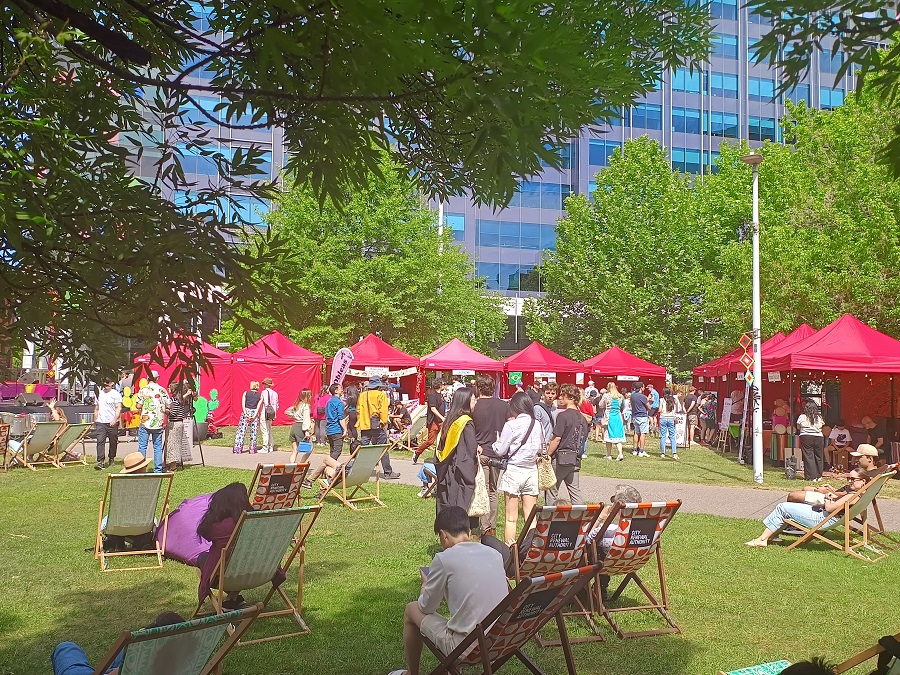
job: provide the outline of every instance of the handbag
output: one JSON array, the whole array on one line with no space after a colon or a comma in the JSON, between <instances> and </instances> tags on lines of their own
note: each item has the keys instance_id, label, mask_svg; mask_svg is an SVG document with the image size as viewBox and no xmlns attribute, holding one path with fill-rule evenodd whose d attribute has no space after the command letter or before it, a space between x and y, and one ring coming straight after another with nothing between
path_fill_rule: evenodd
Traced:
<instances>
[{"instance_id":1,"label":"handbag","mask_svg":"<svg viewBox=\"0 0 900 675\"><path fill-rule=\"evenodd\" d=\"M480 518L487 515L489 511L489 498L485 479L483 471L479 468L476 473L475 488L472 500L468 510L468 516Z\"/></svg>"},{"instance_id":2,"label":"handbag","mask_svg":"<svg viewBox=\"0 0 900 675\"><path fill-rule=\"evenodd\" d=\"M537 465L538 473L538 489L543 491L555 488L557 484L557 478L552 465L552 459L546 455L542 455L538 457Z\"/></svg>"},{"instance_id":3,"label":"handbag","mask_svg":"<svg viewBox=\"0 0 900 675\"><path fill-rule=\"evenodd\" d=\"M265 420L271 421L275 419L276 415L276 411L274 406L268 405L265 408Z\"/></svg>"}]
</instances>

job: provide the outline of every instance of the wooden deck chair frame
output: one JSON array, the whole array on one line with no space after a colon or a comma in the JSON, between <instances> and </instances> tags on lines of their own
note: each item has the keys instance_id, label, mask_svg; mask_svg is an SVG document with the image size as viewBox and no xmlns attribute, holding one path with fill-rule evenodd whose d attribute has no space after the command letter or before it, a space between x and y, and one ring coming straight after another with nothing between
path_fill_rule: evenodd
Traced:
<instances>
[{"instance_id":1,"label":"wooden deck chair frame","mask_svg":"<svg viewBox=\"0 0 900 675\"><path fill-rule=\"evenodd\" d=\"M13 451L13 461L19 462L32 471L36 471L38 466L51 466L55 468L60 468L51 453L59 437L67 426L66 422L54 421L35 422L26 434L18 451ZM28 459L33 455L38 455L36 460Z\"/></svg>"},{"instance_id":2,"label":"wooden deck chair frame","mask_svg":"<svg viewBox=\"0 0 900 675\"><path fill-rule=\"evenodd\" d=\"M419 433L424 426L426 419L427 409L427 405L419 405L413 412L410 425L402 430L398 438L391 440L389 438L387 452L400 451L414 452L412 445L413 439L417 437Z\"/></svg>"},{"instance_id":3,"label":"wooden deck chair frame","mask_svg":"<svg viewBox=\"0 0 900 675\"><path fill-rule=\"evenodd\" d=\"M310 629L301 616L305 560L305 542L309 532L322 509L320 505L311 505L277 510L249 511L242 514L222 554L222 558L213 571L212 578L217 578L217 588L211 588L208 596L217 615L225 614L223 605L228 591L248 590L248 588L231 588L228 579L229 565L233 560L232 556L239 542L244 523L251 520L274 518L288 518L298 516L296 528L292 528L291 539L287 540L282 553L278 558L282 570L287 574L296 558L298 561L298 590L296 603L289 597L281 584L277 587L271 583L271 578L277 569L273 569L271 574L264 575L268 580L252 587L256 587L269 583L270 587L262 602L262 608L256 618L261 619L283 616L291 616L301 630L250 640L238 640L235 646L242 646L284 639L309 633ZM271 600L277 592L287 608L278 610L266 610ZM194 615L198 616L206 600L206 597L197 604Z\"/></svg>"},{"instance_id":4,"label":"wooden deck chair frame","mask_svg":"<svg viewBox=\"0 0 900 675\"><path fill-rule=\"evenodd\" d=\"M248 608L233 611L221 616L211 616L162 627L123 632L118 638L94 671L94 675L103 675L112 665L119 653L125 649L122 666L118 672L122 675L142 675L148 671L131 669L128 659L128 648L132 645L140 645L144 643L208 630L222 626L221 632L223 636L230 626L234 626L231 634L227 636L221 646L212 652L202 669L197 671L197 675L217 675L222 672L222 663L224 659L257 617L262 608L262 602ZM149 664L141 663L143 668ZM167 660L166 665L171 665Z\"/></svg>"},{"instance_id":5,"label":"wooden deck chair frame","mask_svg":"<svg viewBox=\"0 0 900 675\"><path fill-rule=\"evenodd\" d=\"M309 469L309 462L289 464L258 464L250 485L249 491L251 507L255 510L267 510L291 508L300 502L302 484L305 479Z\"/></svg>"},{"instance_id":6,"label":"wooden deck chair frame","mask_svg":"<svg viewBox=\"0 0 900 675\"><path fill-rule=\"evenodd\" d=\"M336 496L344 505L353 510L366 510L387 506L380 498L380 470L379 463L382 457L387 451L387 445L370 445L358 447L331 480L323 476L319 480L323 490L318 500L321 505L330 493ZM376 473L374 495L364 486L369 483L372 471ZM375 503L362 508L358 505L365 502ZM346 467L351 460L354 464L348 471ZM361 491L364 496L356 497ZM348 486L351 490L348 495Z\"/></svg>"},{"instance_id":7,"label":"wooden deck chair frame","mask_svg":"<svg viewBox=\"0 0 900 675\"><path fill-rule=\"evenodd\" d=\"M429 483L420 497L426 499L433 496L437 486L437 473L423 466L423 471L429 479Z\"/></svg>"},{"instance_id":8,"label":"wooden deck chair frame","mask_svg":"<svg viewBox=\"0 0 900 675\"><path fill-rule=\"evenodd\" d=\"M86 456L86 448L85 439L94 424L88 423L68 424L55 441L55 462L61 469L68 465L75 464L87 465ZM74 459L65 459L68 454L78 443L81 443L82 451L80 458Z\"/></svg>"},{"instance_id":9,"label":"wooden deck chair frame","mask_svg":"<svg viewBox=\"0 0 900 675\"><path fill-rule=\"evenodd\" d=\"M561 611L599 570L599 564L554 573L539 577L523 579L451 653L445 655L425 636L422 641L440 662L430 675L461 675L461 668L465 666L480 668L481 675L492 675L514 656L534 675L545 675L544 671L522 651L522 647L536 635L538 631L552 619L556 619L569 675L577 675L570 643ZM515 625L517 630L510 631L509 627Z\"/></svg>"},{"instance_id":10,"label":"wooden deck chair frame","mask_svg":"<svg viewBox=\"0 0 900 675\"><path fill-rule=\"evenodd\" d=\"M599 505L576 505L542 506L535 505L527 517L512 552L512 578L517 584L524 578L559 572L585 564L586 559L587 537L602 512L603 507ZM576 616L584 619L592 632L591 636L571 638L570 643L590 642L603 640L594 620L594 609L593 596L589 592L587 606L576 596L572 603L579 608L575 611L563 611L563 616ZM561 646L560 639L546 639L538 633L535 639L541 647ZM520 560L520 550L533 525L535 532L524 560Z\"/></svg>"},{"instance_id":11,"label":"wooden deck chair frame","mask_svg":"<svg viewBox=\"0 0 900 675\"><path fill-rule=\"evenodd\" d=\"M8 444L10 437L10 433L11 425L6 423L0 423L0 451L2 451L2 461L0 464L5 472L8 472L7 460Z\"/></svg>"},{"instance_id":12,"label":"wooden deck chair frame","mask_svg":"<svg viewBox=\"0 0 900 675\"><path fill-rule=\"evenodd\" d=\"M811 528L807 527L796 521L789 519L784 520L786 524L801 531L803 534L787 547L789 551L815 538L856 558L872 562L879 560L887 556L885 552L878 550L870 543L867 510L887 481L897 473L892 471L877 475L856 492L857 500L845 503L841 510L824 519ZM833 531L837 528L843 528L843 541L839 543L825 536L824 532ZM860 552L862 548L877 554L874 558ZM858 519L859 527L854 527L853 522ZM854 543L854 535L859 538Z\"/></svg>"},{"instance_id":13,"label":"wooden deck chair frame","mask_svg":"<svg viewBox=\"0 0 900 675\"><path fill-rule=\"evenodd\" d=\"M167 534L170 493L175 473L145 473L143 474L107 474L107 481L103 499L100 504L95 545L95 559L100 559L101 571L126 571L156 569L162 568ZM104 548L102 526L104 514L108 506L110 511L116 507L112 499L112 488L115 483L128 484L149 483L155 480L160 482L156 492L153 512L156 521L162 529L162 536L153 538L155 548L136 551L106 552ZM157 564L137 567L109 568L107 558L124 557L138 555L156 555ZM158 518L156 514L161 494L163 495L162 506Z\"/></svg>"},{"instance_id":14,"label":"wooden deck chair frame","mask_svg":"<svg viewBox=\"0 0 900 675\"><path fill-rule=\"evenodd\" d=\"M594 598L599 614L605 618L619 638L641 637L682 632L680 628L669 613L669 601L660 541L662 536L681 506L681 499L669 502L615 503L599 532L605 532L614 522L618 524L612 547L603 562L602 573L612 576L624 573L624 578L613 593L604 602L598 576L594 585ZM624 631L614 617L617 612L655 610L669 626L660 629L629 632ZM616 601L632 580L649 601L649 604L624 607L609 607L607 603ZM660 599L655 595L638 576L638 572L644 567L651 557L655 558L660 587Z\"/></svg>"},{"instance_id":15,"label":"wooden deck chair frame","mask_svg":"<svg viewBox=\"0 0 900 675\"><path fill-rule=\"evenodd\" d=\"M859 665L888 651L881 643L881 640L876 644L862 651L836 666L834 670L839 675L852 669ZM900 641L900 632L891 637L895 640ZM894 673L898 666L894 665L888 673ZM900 662L900 657L897 657L897 661Z\"/></svg>"}]
</instances>

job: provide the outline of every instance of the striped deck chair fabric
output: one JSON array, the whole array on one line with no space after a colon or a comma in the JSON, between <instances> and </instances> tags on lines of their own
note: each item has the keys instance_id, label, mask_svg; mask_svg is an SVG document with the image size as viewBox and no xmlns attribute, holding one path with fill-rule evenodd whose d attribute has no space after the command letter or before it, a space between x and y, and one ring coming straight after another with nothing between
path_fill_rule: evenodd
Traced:
<instances>
[{"instance_id":1,"label":"striped deck chair fabric","mask_svg":"<svg viewBox=\"0 0 900 675\"><path fill-rule=\"evenodd\" d=\"M121 651L122 659L119 675L146 675L150 673L165 673L169 675L204 675L221 672L221 663L230 650L252 623L262 608L262 603L244 609L236 610L220 616L211 616L171 625L123 633L101 662L95 673L105 673ZM234 626L233 632L226 638L230 624Z\"/></svg>"},{"instance_id":2,"label":"striped deck chair fabric","mask_svg":"<svg viewBox=\"0 0 900 675\"><path fill-rule=\"evenodd\" d=\"M359 503L374 502L366 508L386 507L385 503L380 499L380 468L378 463L387 449L386 445L359 446L348 461L332 479L320 478L323 490L318 502L321 504L329 494L333 494L346 506L354 510L361 510ZM373 470L376 474L374 479L375 490L374 495L365 487L370 481ZM347 465L352 461L352 465L347 470ZM362 496L356 497L360 492Z\"/></svg>"},{"instance_id":3,"label":"striped deck chair fabric","mask_svg":"<svg viewBox=\"0 0 900 675\"><path fill-rule=\"evenodd\" d=\"M462 665L479 668L485 673L493 673L513 657L521 661L534 674L544 673L521 649L532 639L543 626L555 617L559 629L569 675L576 675L575 665L562 614L562 610L599 570L600 565L592 565L522 580L492 612L449 654L443 654L427 637L423 641L442 663L431 674L448 672L457 673Z\"/></svg>"},{"instance_id":4,"label":"striped deck chair fabric","mask_svg":"<svg viewBox=\"0 0 900 675\"><path fill-rule=\"evenodd\" d=\"M626 503L616 502L602 527L601 532L617 522L610 549L603 561L603 573L611 576L624 575L624 579L606 601L601 598L600 583L596 584L594 599L602 616L607 620L620 638L645 636L681 632L667 610L669 606L664 566L660 548L660 538L682 504L681 500L666 502ZM614 613L640 610L656 610L668 624L668 628L635 632L624 632L614 617ZM651 603L639 606L609 607L607 603L616 601L628 584L633 581ZM638 572L652 559L656 558L661 598L657 598L638 576Z\"/></svg>"},{"instance_id":5,"label":"striped deck chair fabric","mask_svg":"<svg viewBox=\"0 0 900 675\"><path fill-rule=\"evenodd\" d=\"M720 671L718 675L778 675L789 666L791 665L791 662L784 660L766 663L726 672Z\"/></svg>"},{"instance_id":6,"label":"striped deck chair fabric","mask_svg":"<svg viewBox=\"0 0 900 675\"><path fill-rule=\"evenodd\" d=\"M86 450L84 440L86 436L92 427L92 423L68 424L56 441L54 455L56 465L62 467L68 464L79 464L86 465L85 450ZM81 444L80 454L75 455L78 444Z\"/></svg>"},{"instance_id":7,"label":"striped deck chair fabric","mask_svg":"<svg viewBox=\"0 0 900 675\"><path fill-rule=\"evenodd\" d=\"M790 551L814 538L857 558L869 561L876 561L886 557L887 553L873 546L870 541L867 511L886 482L895 475L895 470L877 475L857 491L858 499L854 502L845 504L842 510L835 513L832 518L824 520L811 528L807 527L796 521L788 519L784 522L804 533L798 539L787 547ZM833 540L822 533L843 528L843 541L839 542ZM858 528L854 526L854 521L858 521Z\"/></svg>"},{"instance_id":8,"label":"striped deck chair fabric","mask_svg":"<svg viewBox=\"0 0 900 675\"><path fill-rule=\"evenodd\" d=\"M396 438L389 440L388 451L402 450L412 452L413 450L413 442L418 436L425 424L427 409L427 405L417 405L417 407L410 412L411 424L400 432Z\"/></svg>"},{"instance_id":9,"label":"striped deck chair fabric","mask_svg":"<svg viewBox=\"0 0 900 675\"><path fill-rule=\"evenodd\" d=\"M156 555L158 565L127 568L115 568L116 572L125 569L153 569L162 567L168 521L169 499L174 473L151 474L111 474L107 476L107 486L100 507L95 548L95 558L99 560L103 571L115 571L108 567L109 558L115 557L141 555ZM157 523L162 523L162 537L152 537L154 548L114 552L107 552L104 548L103 534L124 537L132 537L154 531ZM104 524L104 512L106 512L106 521Z\"/></svg>"},{"instance_id":10,"label":"striped deck chair fabric","mask_svg":"<svg viewBox=\"0 0 900 675\"><path fill-rule=\"evenodd\" d=\"M297 503L300 497L301 486L309 468L309 463L297 463L295 464L259 464L254 475L249 492L251 505L254 510L267 510L291 508Z\"/></svg>"},{"instance_id":11,"label":"striped deck chair fabric","mask_svg":"<svg viewBox=\"0 0 900 675\"><path fill-rule=\"evenodd\" d=\"M221 562L213 573L217 588L210 588L210 598L217 614L224 613L223 603L228 592L240 592L269 584L258 619L285 616L291 616L301 630L239 642L238 646L297 636L310 632L301 615L302 601L303 568L305 561L305 540L322 507L318 505L275 510L250 511L243 513L223 553ZM296 604L286 593L282 584L274 585L273 580L280 569L286 574L293 562L299 556L298 593ZM285 603L286 609L268 610L271 599L277 593ZM205 599L196 605L195 616L200 612Z\"/></svg>"},{"instance_id":12,"label":"striped deck chair fabric","mask_svg":"<svg viewBox=\"0 0 900 675\"><path fill-rule=\"evenodd\" d=\"M9 441L9 450L11 455L8 459L8 464L17 463L22 465L31 470L36 470L37 465L45 465L58 466L50 455L58 437L66 426L66 422L56 421L36 422L22 441L13 440Z\"/></svg>"}]
</instances>

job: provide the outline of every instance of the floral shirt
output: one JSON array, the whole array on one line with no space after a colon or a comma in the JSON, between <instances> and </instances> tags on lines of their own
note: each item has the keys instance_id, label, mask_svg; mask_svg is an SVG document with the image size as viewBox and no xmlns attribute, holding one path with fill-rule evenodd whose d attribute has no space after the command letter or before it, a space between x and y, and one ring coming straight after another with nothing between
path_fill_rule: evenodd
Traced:
<instances>
[{"instance_id":1,"label":"floral shirt","mask_svg":"<svg viewBox=\"0 0 900 675\"><path fill-rule=\"evenodd\" d=\"M165 388L154 382L150 382L137 393L136 400L137 405L141 407L141 425L148 429L162 429L164 425L164 418L167 408L170 403L170 398Z\"/></svg>"}]
</instances>

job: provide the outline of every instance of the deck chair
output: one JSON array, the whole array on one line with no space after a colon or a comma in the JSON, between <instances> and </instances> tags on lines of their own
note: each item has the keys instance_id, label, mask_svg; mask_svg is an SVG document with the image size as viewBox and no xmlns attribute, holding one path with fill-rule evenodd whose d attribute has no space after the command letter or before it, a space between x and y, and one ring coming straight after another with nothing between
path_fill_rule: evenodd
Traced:
<instances>
[{"instance_id":1,"label":"deck chair","mask_svg":"<svg viewBox=\"0 0 900 675\"><path fill-rule=\"evenodd\" d=\"M367 446L359 446L353 453L347 463L341 466L339 470L331 480L323 476L319 480L323 489L318 503L322 504L329 494L333 494L346 506L354 510L364 510L387 506L380 498L380 473L378 463L387 449L387 445L371 445ZM375 471L375 494L370 493L365 486L369 481L373 471ZM363 509L357 505L362 502L374 502L375 505L368 505ZM352 461L352 465L348 470L347 465ZM355 497L362 491L363 496Z\"/></svg>"},{"instance_id":2,"label":"deck chair","mask_svg":"<svg viewBox=\"0 0 900 675\"><path fill-rule=\"evenodd\" d=\"M522 651L522 647L535 636L540 629L554 617L558 626L569 675L576 675L575 664L561 611L571 600L599 571L600 564L556 572L544 576L523 579L451 653L445 654L427 638L423 636L424 643L440 661L440 665L432 671L430 675L460 675L462 667L472 667L484 675L491 675L515 656L533 675L545 675L543 671Z\"/></svg>"},{"instance_id":3,"label":"deck chair","mask_svg":"<svg viewBox=\"0 0 900 675\"><path fill-rule=\"evenodd\" d=\"M780 660L778 661L761 664L727 672L719 671L717 675L777 675L791 665L791 662L786 660Z\"/></svg>"},{"instance_id":4,"label":"deck chair","mask_svg":"<svg viewBox=\"0 0 900 675\"><path fill-rule=\"evenodd\" d=\"M301 487L309 468L309 463L300 463L296 464L259 464L254 474L249 490L251 506L255 511L291 508L298 503Z\"/></svg>"},{"instance_id":5,"label":"deck chair","mask_svg":"<svg viewBox=\"0 0 900 675\"><path fill-rule=\"evenodd\" d=\"M437 474L426 466L423 466L422 472L428 477L429 481L427 486L420 496L424 499L429 498L433 496L437 486Z\"/></svg>"},{"instance_id":6,"label":"deck chair","mask_svg":"<svg viewBox=\"0 0 900 675\"><path fill-rule=\"evenodd\" d=\"M599 505L569 505L540 507L536 505L526 519L522 530L512 552L512 568L507 574L518 583L524 578L564 571L584 564L588 535L604 508ZM572 643L603 640L593 618L592 594L588 594L587 606L576 596L573 601L579 611L563 612L564 616L579 616L585 619L594 635L570 639ZM560 640L544 638L538 633L535 638L540 646L561 646ZM530 537L528 548L520 560L526 539Z\"/></svg>"},{"instance_id":7,"label":"deck chair","mask_svg":"<svg viewBox=\"0 0 900 675\"><path fill-rule=\"evenodd\" d=\"M603 600L599 579L595 585L594 599L601 614L620 638L639 637L682 632L669 613L669 604L663 559L660 548L660 538L682 504L681 500L665 502L628 503L616 502L600 530L604 532L613 524L618 523L610 549L603 561L603 573L611 576L624 574L624 579L606 601ZM656 610L668 624L668 628L633 632L625 632L614 618L615 613L642 610ZM632 580L648 599L650 604L636 606L608 607L607 603L616 601ZM652 557L656 557L661 599L657 598L638 576L639 572Z\"/></svg>"},{"instance_id":8,"label":"deck chair","mask_svg":"<svg viewBox=\"0 0 900 675\"><path fill-rule=\"evenodd\" d=\"M87 465L86 454L85 439L92 427L92 423L68 424L57 439L54 447L55 464L61 468L70 464L78 464ZM81 456L69 458L69 453L80 443L81 445Z\"/></svg>"},{"instance_id":9,"label":"deck chair","mask_svg":"<svg viewBox=\"0 0 900 675\"><path fill-rule=\"evenodd\" d=\"M878 561L888 554L876 548L870 543L867 511L888 479L892 478L896 472L890 471L875 477L858 490L856 502L847 502L841 511L834 513L832 518L825 519L810 529L794 520L786 519L785 523L804 533L786 548L791 550L813 539L819 540L852 556L869 561ZM824 532L837 530L835 528L843 528L844 534L843 542L839 543L825 536ZM860 548L875 554L875 558L860 552Z\"/></svg>"},{"instance_id":10,"label":"deck chair","mask_svg":"<svg viewBox=\"0 0 900 675\"><path fill-rule=\"evenodd\" d=\"M7 462L7 452L10 434L10 424L6 423L2 423L0 426L0 453L2 453L2 461L0 464L3 468L4 472L8 471Z\"/></svg>"},{"instance_id":11,"label":"deck chair","mask_svg":"<svg viewBox=\"0 0 900 675\"><path fill-rule=\"evenodd\" d=\"M320 505L274 510L249 511L242 514L223 552L221 560L213 572L214 586L208 596L217 615L225 614L223 603L228 592L248 590L269 584L269 588L262 602L263 607L256 618L261 619L290 615L301 630L250 640L237 641L238 646L282 639L309 633L309 628L301 617L303 581L305 558L305 540L321 509ZM296 557L298 561L298 591L296 603L287 595L282 584L275 586L272 581L280 567L286 574ZM286 605L286 609L266 610L276 592ZM193 616L198 616L205 602L205 597L198 604Z\"/></svg>"},{"instance_id":12,"label":"deck chair","mask_svg":"<svg viewBox=\"0 0 900 675\"><path fill-rule=\"evenodd\" d=\"M33 471L40 465L58 466L51 454L57 439L66 426L66 422L55 421L36 422L28 432L22 441L10 440L7 446L12 455L8 459L8 466L17 463Z\"/></svg>"},{"instance_id":13,"label":"deck chair","mask_svg":"<svg viewBox=\"0 0 900 675\"><path fill-rule=\"evenodd\" d=\"M102 675L112 666L118 654L122 651L122 660L118 675L145 675L149 673L166 673L170 675L207 675L221 672L222 661L242 635L251 625L262 608L262 604L258 603L251 607L230 612L224 615L207 617L171 625L122 633L94 671L94 675ZM233 632L223 641L228 625L235 625Z\"/></svg>"},{"instance_id":14,"label":"deck chair","mask_svg":"<svg viewBox=\"0 0 900 675\"><path fill-rule=\"evenodd\" d=\"M877 672L887 675L900 675L900 637L900 633L893 636L886 636L881 638L878 643L857 654L835 667L835 672L839 675L877 656Z\"/></svg>"},{"instance_id":15,"label":"deck chair","mask_svg":"<svg viewBox=\"0 0 900 675\"><path fill-rule=\"evenodd\" d=\"M111 474L107 476L107 484L99 512L95 548L95 559L99 559L102 571L140 570L162 568L168 524L169 499L174 473L150 473L146 474ZM153 531L158 523L162 523L162 537L153 537L153 548L115 552L107 552L104 547L103 534L126 537L140 535ZM108 558L136 555L156 555L157 565L109 569ZM104 528L104 513L107 514ZM160 509L160 496L163 504Z\"/></svg>"},{"instance_id":16,"label":"deck chair","mask_svg":"<svg viewBox=\"0 0 900 675\"><path fill-rule=\"evenodd\" d=\"M427 417L427 405L419 405L410 413L411 421L411 425L402 430L397 438L389 440L387 452L402 451L414 452L413 441L416 440L421 430L424 428Z\"/></svg>"}]
</instances>

